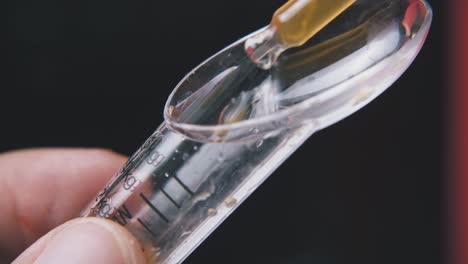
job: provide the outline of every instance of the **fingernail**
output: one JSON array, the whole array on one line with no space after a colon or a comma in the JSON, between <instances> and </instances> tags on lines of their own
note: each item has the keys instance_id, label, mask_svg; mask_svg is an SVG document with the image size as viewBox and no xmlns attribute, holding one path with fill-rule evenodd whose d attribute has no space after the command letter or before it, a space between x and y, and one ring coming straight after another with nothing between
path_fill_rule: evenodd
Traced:
<instances>
[{"instance_id":1,"label":"fingernail","mask_svg":"<svg viewBox=\"0 0 468 264\"><path fill-rule=\"evenodd\" d=\"M110 221L96 218L84 218L78 220L62 229L50 239L41 254L36 260L35 264L61 264L65 263L76 264L92 263L113 264L144 264L143 257L140 248L139 243L122 227Z\"/></svg>"}]
</instances>

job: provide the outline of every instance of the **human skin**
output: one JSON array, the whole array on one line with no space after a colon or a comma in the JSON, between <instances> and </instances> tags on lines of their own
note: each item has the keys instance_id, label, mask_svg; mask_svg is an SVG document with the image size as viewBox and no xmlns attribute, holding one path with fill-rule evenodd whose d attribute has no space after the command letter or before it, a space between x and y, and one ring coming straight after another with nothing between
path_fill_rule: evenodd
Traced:
<instances>
[{"instance_id":1,"label":"human skin","mask_svg":"<svg viewBox=\"0 0 468 264\"><path fill-rule=\"evenodd\" d=\"M93 149L64 149L41 149L21 150L0 154L0 206L1 210L0 231L0 263L28 264L33 263L138 263L146 263L137 240L123 228L110 221L94 218L76 218L79 213L98 191L123 164L127 158L109 150Z\"/></svg>"}]
</instances>

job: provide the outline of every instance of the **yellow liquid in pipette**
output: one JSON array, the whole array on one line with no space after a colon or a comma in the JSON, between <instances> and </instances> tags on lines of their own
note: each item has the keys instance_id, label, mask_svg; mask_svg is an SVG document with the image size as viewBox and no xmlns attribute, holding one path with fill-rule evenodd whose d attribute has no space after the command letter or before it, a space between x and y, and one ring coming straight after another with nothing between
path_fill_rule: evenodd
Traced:
<instances>
[{"instance_id":1,"label":"yellow liquid in pipette","mask_svg":"<svg viewBox=\"0 0 468 264\"><path fill-rule=\"evenodd\" d=\"M246 41L245 48L247 54L249 55L253 62L263 69L269 69L283 51L289 48L301 46L344 11L352 5L356 0L290 0L275 12L271 22L266 30Z\"/></svg>"},{"instance_id":2,"label":"yellow liquid in pipette","mask_svg":"<svg viewBox=\"0 0 468 264\"><path fill-rule=\"evenodd\" d=\"M286 47L294 47L303 45L308 40L354 3L357 0L290 0L275 12L271 22L271 26L275 27L277 41L282 45Z\"/></svg>"}]
</instances>

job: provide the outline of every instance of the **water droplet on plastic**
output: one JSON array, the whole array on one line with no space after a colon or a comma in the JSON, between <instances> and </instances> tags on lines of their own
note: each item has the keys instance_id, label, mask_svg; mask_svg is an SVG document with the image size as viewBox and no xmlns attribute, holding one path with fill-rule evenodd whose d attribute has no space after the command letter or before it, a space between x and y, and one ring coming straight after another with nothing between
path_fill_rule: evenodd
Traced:
<instances>
[{"instance_id":1,"label":"water droplet on plastic","mask_svg":"<svg viewBox=\"0 0 468 264\"><path fill-rule=\"evenodd\" d=\"M175 153L179 153L179 150L177 149L175 149Z\"/></svg>"},{"instance_id":2,"label":"water droplet on plastic","mask_svg":"<svg viewBox=\"0 0 468 264\"><path fill-rule=\"evenodd\" d=\"M193 146L193 150L196 150L194 151L198 150L198 146Z\"/></svg>"},{"instance_id":3,"label":"water droplet on plastic","mask_svg":"<svg viewBox=\"0 0 468 264\"><path fill-rule=\"evenodd\" d=\"M172 105L170 105L168 109L168 114L171 115L173 114L175 107Z\"/></svg>"},{"instance_id":4,"label":"water droplet on plastic","mask_svg":"<svg viewBox=\"0 0 468 264\"><path fill-rule=\"evenodd\" d=\"M209 208L207 212L209 217L215 216L217 214L217 210L214 208Z\"/></svg>"},{"instance_id":5,"label":"water droplet on plastic","mask_svg":"<svg viewBox=\"0 0 468 264\"><path fill-rule=\"evenodd\" d=\"M224 202L225 206L229 208L233 207L237 202L238 201L234 198L230 196L228 197L224 200Z\"/></svg>"},{"instance_id":6,"label":"water droplet on plastic","mask_svg":"<svg viewBox=\"0 0 468 264\"><path fill-rule=\"evenodd\" d=\"M167 178L169 178L169 174L167 172L163 175Z\"/></svg>"}]
</instances>

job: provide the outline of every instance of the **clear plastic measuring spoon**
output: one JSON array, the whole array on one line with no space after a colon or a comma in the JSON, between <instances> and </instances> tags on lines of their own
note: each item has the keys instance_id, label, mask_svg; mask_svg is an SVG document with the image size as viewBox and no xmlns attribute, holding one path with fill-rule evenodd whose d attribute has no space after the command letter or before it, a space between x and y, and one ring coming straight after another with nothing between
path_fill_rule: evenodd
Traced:
<instances>
[{"instance_id":1,"label":"clear plastic measuring spoon","mask_svg":"<svg viewBox=\"0 0 468 264\"><path fill-rule=\"evenodd\" d=\"M346 117L364 106L390 86L409 66L419 51L429 30L432 13L427 3L421 0L370 0L355 2L302 46L284 51L268 71L256 66L245 50L246 42L261 35L266 29L260 30L234 43L198 66L181 81L169 97L164 110L165 121L98 195L83 212L83 216L95 216L113 219L130 230L141 242L149 260L159 263L180 263L285 160L313 133Z\"/></svg>"}]
</instances>

